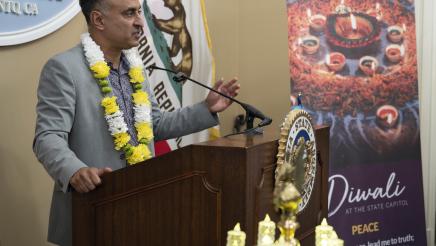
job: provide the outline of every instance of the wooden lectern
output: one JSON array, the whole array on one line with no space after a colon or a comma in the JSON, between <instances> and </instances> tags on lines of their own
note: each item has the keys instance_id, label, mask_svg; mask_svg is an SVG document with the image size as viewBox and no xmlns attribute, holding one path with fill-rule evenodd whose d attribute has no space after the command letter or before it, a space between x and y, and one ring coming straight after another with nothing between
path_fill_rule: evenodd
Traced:
<instances>
[{"instance_id":1,"label":"wooden lectern","mask_svg":"<svg viewBox=\"0 0 436 246\"><path fill-rule=\"evenodd\" d=\"M257 240L257 224L267 213L277 222L279 218L272 205L275 165L279 134L279 130L270 128L262 135L251 136L239 135L188 146L137 165L118 170L106 175L102 178L103 184L94 191L84 195L73 193L73 246L133 246L138 245L204 246L225 245L227 231L232 229L238 221L247 235L246 245L255 245ZM314 245L314 228L327 214L327 186L329 151L329 127L316 128L316 135L319 164L318 162L315 185L309 204L298 217L301 226L297 233L302 245Z\"/></svg>"}]
</instances>

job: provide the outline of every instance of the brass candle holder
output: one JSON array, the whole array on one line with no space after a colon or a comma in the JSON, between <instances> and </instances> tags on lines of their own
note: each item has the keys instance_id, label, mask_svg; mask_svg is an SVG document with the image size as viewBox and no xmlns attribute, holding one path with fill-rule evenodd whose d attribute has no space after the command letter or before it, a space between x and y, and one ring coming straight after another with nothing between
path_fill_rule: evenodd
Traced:
<instances>
[{"instance_id":1,"label":"brass candle holder","mask_svg":"<svg viewBox=\"0 0 436 246\"><path fill-rule=\"evenodd\" d=\"M278 167L275 185L273 202L275 206L281 213L280 222L277 224L280 231L280 236L275 245L297 246L301 245L295 237L295 231L299 228L299 224L296 219L296 215L298 210L298 207L302 199L300 193L293 184L291 178L295 168L285 160L285 150L280 148L279 147L278 160ZM295 156L292 155L289 159L294 160Z\"/></svg>"}]
</instances>

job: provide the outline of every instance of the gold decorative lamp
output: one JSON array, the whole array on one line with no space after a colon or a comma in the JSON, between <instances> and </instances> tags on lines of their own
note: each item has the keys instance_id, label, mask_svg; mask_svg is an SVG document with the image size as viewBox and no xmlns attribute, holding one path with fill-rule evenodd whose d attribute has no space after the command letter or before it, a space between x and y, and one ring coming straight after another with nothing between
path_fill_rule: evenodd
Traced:
<instances>
[{"instance_id":1,"label":"gold decorative lamp","mask_svg":"<svg viewBox=\"0 0 436 246\"><path fill-rule=\"evenodd\" d=\"M282 245L293 246L300 245L299 241L294 237L299 225L296 219L297 213L303 210L309 201L314 183L316 170L316 147L313 128L310 116L305 110L292 110L287 116L281 128L281 137L278 148L277 161L276 177L273 202L275 206L281 213L281 219L278 225L281 234L279 239L274 245Z\"/></svg>"},{"instance_id":2,"label":"gold decorative lamp","mask_svg":"<svg viewBox=\"0 0 436 246\"><path fill-rule=\"evenodd\" d=\"M279 240L275 241L275 225L267 214L263 221L259 222L257 244L257 246L300 246L300 242L295 237L296 230L300 227L296 217L299 212L303 211L310 200L315 182L317 164L315 134L310 115L305 111L301 109L293 109L287 116L280 130L281 139L278 142L277 167L275 171L275 184L273 198L273 202L276 208L280 213L280 221L276 224L280 232ZM234 230L228 232L227 242L227 246L240 246L245 245L245 232L242 236L238 223Z\"/></svg>"}]
</instances>

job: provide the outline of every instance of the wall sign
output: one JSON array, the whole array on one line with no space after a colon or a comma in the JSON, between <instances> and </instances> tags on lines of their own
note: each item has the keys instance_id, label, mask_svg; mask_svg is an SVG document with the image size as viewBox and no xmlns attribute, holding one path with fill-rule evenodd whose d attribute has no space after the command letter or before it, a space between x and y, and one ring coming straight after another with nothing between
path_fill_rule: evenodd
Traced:
<instances>
[{"instance_id":1,"label":"wall sign","mask_svg":"<svg viewBox=\"0 0 436 246\"><path fill-rule=\"evenodd\" d=\"M14 45L32 41L49 34L61 27L69 21L81 10L77 0L0 0L0 46Z\"/></svg>"}]
</instances>

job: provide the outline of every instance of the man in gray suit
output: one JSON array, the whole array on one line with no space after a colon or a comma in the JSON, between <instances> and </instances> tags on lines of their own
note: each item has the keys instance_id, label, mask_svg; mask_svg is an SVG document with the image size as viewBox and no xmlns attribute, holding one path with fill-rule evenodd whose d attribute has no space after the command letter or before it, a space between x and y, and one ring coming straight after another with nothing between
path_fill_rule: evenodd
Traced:
<instances>
[{"instance_id":1,"label":"man in gray suit","mask_svg":"<svg viewBox=\"0 0 436 246\"><path fill-rule=\"evenodd\" d=\"M83 46L80 44L75 47L50 59L42 70L38 89L37 118L33 149L38 159L53 179L55 183L50 214L48 240L59 245L71 245L71 188L81 193L89 192L102 183L100 177L106 173L126 166L125 154L114 149L114 141L109 131L104 115L104 110L101 106L102 94L98 84L89 68L90 64L85 57ZM110 66L110 72L107 78L126 121L132 145L138 145L134 123L135 117L131 95L133 91L128 74L129 66L128 61L121 51L138 45L143 26L140 3L136 0L79 0L88 25L90 36L101 48L105 60ZM218 124L216 113L225 110L232 102L214 93L210 93L203 102L171 112L161 112L150 88L149 83L145 82L142 89L150 94L152 126L154 140L167 139L189 134ZM215 84L216 89L233 97L238 94L239 86L234 79L226 83L219 81ZM147 145L153 154L153 140Z\"/></svg>"}]
</instances>

